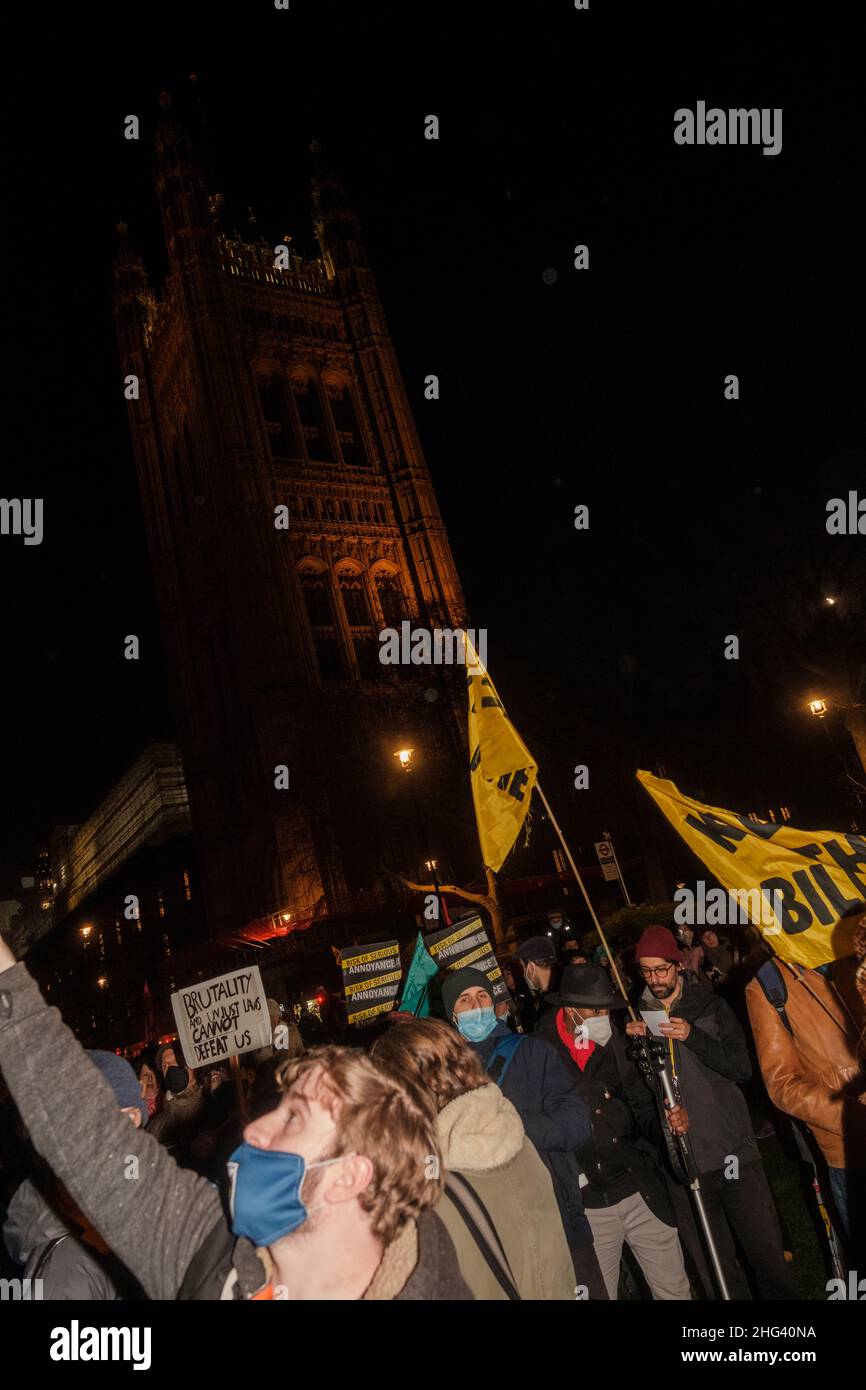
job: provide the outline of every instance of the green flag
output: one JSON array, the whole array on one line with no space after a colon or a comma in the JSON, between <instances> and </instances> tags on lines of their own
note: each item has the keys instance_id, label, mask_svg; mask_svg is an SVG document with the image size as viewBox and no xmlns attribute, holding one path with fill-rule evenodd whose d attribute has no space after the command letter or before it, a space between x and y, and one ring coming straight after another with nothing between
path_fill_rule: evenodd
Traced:
<instances>
[{"instance_id":1,"label":"green flag","mask_svg":"<svg viewBox=\"0 0 866 1390\"><path fill-rule=\"evenodd\" d=\"M399 1007L400 1011L411 1013L418 1017L428 1017L430 1012L428 984L430 979L438 974L438 967L424 946L422 935L419 931L415 949L406 977L403 993Z\"/></svg>"}]
</instances>

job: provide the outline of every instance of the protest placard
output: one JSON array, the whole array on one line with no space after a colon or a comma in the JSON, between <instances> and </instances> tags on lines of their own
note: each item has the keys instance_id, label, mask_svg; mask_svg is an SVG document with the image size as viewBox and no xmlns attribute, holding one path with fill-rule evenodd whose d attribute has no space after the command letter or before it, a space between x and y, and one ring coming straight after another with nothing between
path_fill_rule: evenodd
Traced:
<instances>
[{"instance_id":1,"label":"protest placard","mask_svg":"<svg viewBox=\"0 0 866 1390\"><path fill-rule=\"evenodd\" d=\"M476 915L453 925L424 936L424 945L441 969L449 971L471 966L487 974L491 987L491 993L495 1002L509 998L510 994L498 965L486 931L479 916Z\"/></svg>"},{"instance_id":2,"label":"protest placard","mask_svg":"<svg viewBox=\"0 0 866 1390\"><path fill-rule=\"evenodd\" d=\"M181 989L172 994L171 1001L184 1058L189 1066L198 1067L212 1060L237 1056L272 1044L271 1026L266 998L258 967L253 965Z\"/></svg>"},{"instance_id":3,"label":"protest placard","mask_svg":"<svg viewBox=\"0 0 866 1390\"><path fill-rule=\"evenodd\" d=\"M365 1026L394 1007L402 975L398 941L393 940L340 950L348 1023Z\"/></svg>"}]
</instances>

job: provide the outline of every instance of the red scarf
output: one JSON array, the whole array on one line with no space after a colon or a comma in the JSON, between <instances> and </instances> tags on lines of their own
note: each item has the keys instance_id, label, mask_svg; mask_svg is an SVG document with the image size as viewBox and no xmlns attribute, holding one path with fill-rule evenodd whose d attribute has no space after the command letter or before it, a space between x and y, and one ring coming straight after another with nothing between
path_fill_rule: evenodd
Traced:
<instances>
[{"instance_id":1,"label":"red scarf","mask_svg":"<svg viewBox=\"0 0 866 1390\"><path fill-rule=\"evenodd\" d=\"M556 1020L556 1025L559 1037L567 1048L572 1059L583 1072L597 1045L594 1041L588 1038L583 1046L569 1030L565 1016L565 1010L561 1008L557 1011Z\"/></svg>"}]
</instances>

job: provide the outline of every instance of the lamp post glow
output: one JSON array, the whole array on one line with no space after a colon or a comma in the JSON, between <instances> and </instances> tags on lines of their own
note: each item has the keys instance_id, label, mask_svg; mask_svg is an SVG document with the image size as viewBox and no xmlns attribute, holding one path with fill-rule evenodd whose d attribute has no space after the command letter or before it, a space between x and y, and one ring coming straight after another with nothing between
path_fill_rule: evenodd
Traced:
<instances>
[{"instance_id":1,"label":"lamp post glow","mask_svg":"<svg viewBox=\"0 0 866 1390\"><path fill-rule=\"evenodd\" d=\"M828 712L827 702L822 699L817 699L809 702L808 707L813 717L820 718L824 718Z\"/></svg>"},{"instance_id":2,"label":"lamp post glow","mask_svg":"<svg viewBox=\"0 0 866 1390\"><path fill-rule=\"evenodd\" d=\"M410 778L409 787L417 828L419 849L423 855L428 839L417 791L415 778ZM410 773L413 769L414 748L405 747L395 751L394 756L398 759L403 772ZM434 890L439 900L438 885L437 860L431 858L423 861L425 867L431 876Z\"/></svg>"}]
</instances>

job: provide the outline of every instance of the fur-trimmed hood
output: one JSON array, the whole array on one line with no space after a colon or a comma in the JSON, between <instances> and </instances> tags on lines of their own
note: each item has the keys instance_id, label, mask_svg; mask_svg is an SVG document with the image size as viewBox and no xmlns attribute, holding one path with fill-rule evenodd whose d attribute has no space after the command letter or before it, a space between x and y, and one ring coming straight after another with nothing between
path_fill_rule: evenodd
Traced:
<instances>
[{"instance_id":1,"label":"fur-trimmed hood","mask_svg":"<svg viewBox=\"0 0 866 1390\"><path fill-rule=\"evenodd\" d=\"M500 1167L513 1161L522 1148L525 1136L523 1123L516 1109L495 1084L486 1084L459 1096L445 1106L438 1116L437 1125L443 1163L446 1168L468 1173L483 1172Z\"/></svg>"}]
</instances>

